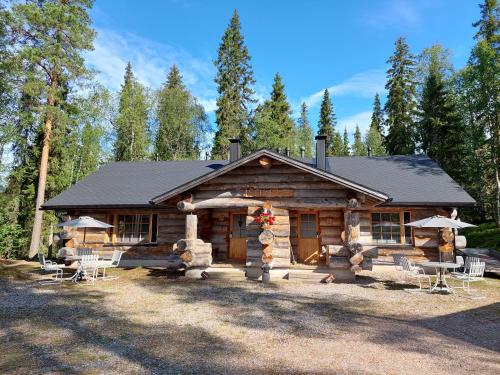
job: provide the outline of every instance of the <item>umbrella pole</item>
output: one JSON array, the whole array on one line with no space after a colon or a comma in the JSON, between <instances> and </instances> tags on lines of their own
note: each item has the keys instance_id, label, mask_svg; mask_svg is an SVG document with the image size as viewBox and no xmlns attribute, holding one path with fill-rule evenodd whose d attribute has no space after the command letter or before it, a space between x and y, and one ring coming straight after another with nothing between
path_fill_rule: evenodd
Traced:
<instances>
[{"instance_id":1,"label":"umbrella pole","mask_svg":"<svg viewBox=\"0 0 500 375\"><path fill-rule=\"evenodd\" d=\"M86 229L88 228L84 227L84 232L83 243L83 247L85 247L86 235Z\"/></svg>"}]
</instances>

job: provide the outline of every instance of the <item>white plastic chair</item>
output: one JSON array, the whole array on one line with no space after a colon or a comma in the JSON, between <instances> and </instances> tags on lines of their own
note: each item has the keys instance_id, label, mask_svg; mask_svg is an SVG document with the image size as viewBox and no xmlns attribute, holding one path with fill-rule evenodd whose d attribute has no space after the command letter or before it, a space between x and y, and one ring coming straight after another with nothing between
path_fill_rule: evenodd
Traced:
<instances>
[{"instance_id":1,"label":"white plastic chair","mask_svg":"<svg viewBox=\"0 0 500 375\"><path fill-rule=\"evenodd\" d=\"M94 284L96 279L97 279L98 261L98 255L82 255L82 257L79 268L79 271L81 271L85 277L89 280L91 284Z\"/></svg>"},{"instance_id":2,"label":"white plastic chair","mask_svg":"<svg viewBox=\"0 0 500 375\"><path fill-rule=\"evenodd\" d=\"M429 290L431 289L432 283L430 275L425 275L425 271L422 267L414 265L404 256L401 259L401 263L405 277L414 278L418 279L419 285L420 290L422 290L422 279L428 280L429 285Z\"/></svg>"},{"instance_id":3,"label":"white plastic chair","mask_svg":"<svg viewBox=\"0 0 500 375\"><path fill-rule=\"evenodd\" d=\"M102 278L106 278L106 269L109 268L117 268L120 262L122 255L125 252L117 250L114 250L112 256L111 260L101 261L98 262L98 269L103 269L103 273Z\"/></svg>"},{"instance_id":4,"label":"white plastic chair","mask_svg":"<svg viewBox=\"0 0 500 375\"><path fill-rule=\"evenodd\" d=\"M79 256L88 255L92 255L93 249L91 248L78 248L77 251L77 255Z\"/></svg>"},{"instance_id":5,"label":"white plastic chair","mask_svg":"<svg viewBox=\"0 0 500 375\"><path fill-rule=\"evenodd\" d=\"M404 257L405 259L404 255L398 254L394 254L392 255L396 270L401 271L403 271L402 260Z\"/></svg>"},{"instance_id":6,"label":"white plastic chair","mask_svg":"<svg viewBox=\"0 0 500 375\"><path fill-rule=\"evenodd\" d=\"M60 265L56 263L49 260L46 260L44 254L38 252L38 256L41 268L44 272L56 272L55 276L56 282L58 279L58 275L61 280L62 280L63 274L63 269L64 265ZM48 283L46 282L41 282L44 283Z\"/></svg>"},{"instance_id":7,"label":"white plastic chair","mask_svg":"<svg viewBox=\"0 0 500 375\"><path fill-rule=\"evenodd\" d=\"M454 287L457 288L461 288L470 292L470 283L483 280L484 273L485 267L485 262L477 261L472 261L467 264L466 262L465 272L452 272L451 275L452 278L462 281L462 287ZM467 288L465 285L467 282Z\"/></svg>"}]
</instances>

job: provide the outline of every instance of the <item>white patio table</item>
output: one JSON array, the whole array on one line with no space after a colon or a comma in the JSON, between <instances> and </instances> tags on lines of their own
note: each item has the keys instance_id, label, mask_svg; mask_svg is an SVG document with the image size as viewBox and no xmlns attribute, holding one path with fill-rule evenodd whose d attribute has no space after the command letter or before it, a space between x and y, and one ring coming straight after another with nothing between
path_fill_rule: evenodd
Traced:
<instances>
[{"instance_id":1,"label":"white patio table","mask_svg":"<svg viewBox=\"0 0 500 375\"><path fill-rule=\"evenodd\" d=\"M456 263L450 262L423 262L418 264L421 266L435 268L437 275L436 281L434 285L431 290L431 292L443 292L447 293L451 292L452 288L447 284L445 275L447 269L455 269L460 267L460 265Z\"/></svg>"},{"instance_id":2,"label":"white patio table","mask_svg":"<svg viewBox=\"0 0 500 375\"><path fill-rule=\"evenodd\" d=\"M70 256L66 256L65 259L68 260L74 261L78 261L78 266L77 270L73 276L68 279L74 281L74 282L81 281L84 275L84 271L81 266L82 255L72 255ZM99 256L98 260L103 260L104 258L100 256Z\"/></svg>"}]
</instances>

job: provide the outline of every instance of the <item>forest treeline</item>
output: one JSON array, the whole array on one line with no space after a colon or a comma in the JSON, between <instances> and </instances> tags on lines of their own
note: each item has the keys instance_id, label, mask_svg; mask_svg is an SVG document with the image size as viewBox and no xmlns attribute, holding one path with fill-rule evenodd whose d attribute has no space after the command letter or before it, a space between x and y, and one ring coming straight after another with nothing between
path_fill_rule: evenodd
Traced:
<instances>
[{"instance_id":1,"label":"forest treeline","mask_svg":"<svg viewBox=\"0 0 500 375\"><path fill-rule=\"evenodd\" d=\"M59 220L54 213L39 210L42 203L96 170L101 164L110 161L203 159L208 150L212 159L227 159L230 138L240 138L244 154L260 148L288 149L292 156L300 156L302 146L307 157L313 155L313 132L306 103L301 104L299 117L295 118L285 90L285 79L276 72L269 98L257 104L254 90L255 82L250 53L246 45L239 17L235 11L221 39L215 60L217 95L214 128L210 123L203 107L183 81L182 73L177 66L166 67L169 71L160 88L153 90L139 82L130 63L126 66L120 90L113 93L98 82L95 73L85 63L84 54L92 49L95 35L89 14L93 0L0 1L0 156L1 180L0 203L0 257L24 257L50 245L53 224ZM386 98L375 94L371 121L364 135L357 126L352 143L345 129L339 129L332 98L326 88L321 102L317 133L328 136L328 155L350 156L366 156L369 148L374 156L424 153L434 160L478 201L477 207L469 212L470 220L481 222L494 219L500 226L500 58L500 12L498 0L485 0L479 7L478 21L470 26L475 28L475 42L466 66L457 70L451 64L449 50L438 43L418 52L412 51L404 36L395 40L394 53L388 59Z\"/></svg>"}]
</instances>

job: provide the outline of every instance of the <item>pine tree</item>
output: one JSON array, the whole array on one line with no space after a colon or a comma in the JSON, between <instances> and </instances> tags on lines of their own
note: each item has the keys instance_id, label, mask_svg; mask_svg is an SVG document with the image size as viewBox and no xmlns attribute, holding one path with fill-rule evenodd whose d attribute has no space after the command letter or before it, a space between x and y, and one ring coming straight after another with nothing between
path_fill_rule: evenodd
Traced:
<instances>
[{"instance_id":1,"label":"pine tree","mask_svg":"<svg viewBox=\"0 0 500 375\"><path fill-rule=\"evenodd\" d=\"M271 98L257 108L254 121L255 131L254 141L257 148L266 148L275 149L279 148L283 150L287 148L296 154L295 144L296 142L296 133L295 124L291 116L292 112L285 93L281 77L277 72L274 79L273 88L271 94Z\"/></svg>"},{"instance_id":2,"label":"pine tree","mask_svg":"<svg viewBox=\"0 0 500 375\"><path fill-rule=\"evenodd\" d=\"M173 65L168 75L167 80L157 95L156 121L158 125L155 141L154 156L160 160L196 159L199 155L201 146L207 126L207 118L203 108L192 95L183 84L181 75L177 67Z\"/></svg>"},{"instance_id":3,"label":"pine tree","mask_svg":"<svg viewBox=\"0 0 500 375\"><path fill-rule=\"evenodd\" d=\"M374 102L372 115L371 120L370 127L375 127L380 134L383 134L383 128L384 120L382 111L381 107L380 98L378 93L376 93L374 98Z\"/></svg>"},{"instance_id":4,"label":"pine tree","mask_svg":"<svg viewBox=\"0 0 500 375\"><path fill-rule=\"evenodd\" d=\"M254 101L252 97L254 93L252 87L254 83L253 72L250 62L251 58L244 42L244 38L241 32L241 25L236 9L223 36L218 52L218 56L214 63L217 69L217 75L215 79L218 89L216 117L217 130L215 136L212 151L212 158L227 158L230 138L241 138L243 153L247 152L250 144L248 137L249 115L248 106Z\"/></svg>"},{"instance_id":5,"label":"pine tree","mask_svg":"<svg viewBox=\"0 0 500 375\"><path fill-rule=\"evenodd\" d=\"M307 106L304 101L301 105L300 119L299 117L298 122L297 141L296 143L299 149L304 146L304 155L307 157L311 157L313 154L313 133L308 118L308 110Z\"/></svg>"},{"instance_id":6,"label":"pine tree","mask_svg":"<svg viewBox=\"0 0 500 375\"><path fill-rule=\"evenodd\" d=\"M39 84L40 94L43 104L39 109L42 114L43 122L43 132L33 228L29 256L33 257L39 250L40 239L42 232L43 211L39 210L44 202L53 126L57 120L61 126L64 122L64 115L59 104L66 89L61 85L65 82L69 84L86 75L86 71L82 53L92 49L92 42L95 34L90 25L90 18L88 12L92 2L87 0L77 0L70 2L61 0L57 1L29 2L21 4L13 4L11 8L6 21L8 32L12 38L12 46L15 46L15 56L20 66L37 66L33 80Z\"/></svg>"},{"instance_id":7,"label":"pine tree","mask_svg":"<svg viewBox=\"0 0 500 375\"><path fill-rule=\"evenodd\" d=\"M365 156L367 155L367 151L365 143L363 142L362 135L360 129L358 125L356 125L354 136L353 151L353 155L356 156Z\"/></svg>"},{"instance_id":8,"label":"pine tree","mask_svg":"<svg viewBox=\"0 0 500 375\"><path fill-rule=\"evenodd\" d=\"M148 155L149 141L148 118L148 106L146 94L144 87L135 79L130 62L126 66L124 79L119 96L119 103L118 112L114 121L114 126L116 134L116 138L114 144L114 153L116 161L134 161L147 159Z\"/></svg>"},{"instance_id":9,"label":"pine tree","mask_svg":"<svg viewBox=\"0 0 500 375\"><path fill-rule=\"evenodd\" d=\"M386 137L386 147L390 155L405 154L413 154L416 148L415 141L415 124L414 120L415 102L415 86L414 81L415 73L414 68L415 64L413 55L409 52L409 48L405 39L401 37L395 42L395 54L387 61L391 65L387 73L388 82L385 87L388 91L388 97L384 109L385 113L387 117L386 122L388 129L388 133Z\"/></svg>"},{"instance_id":10,"label":"pine tree","mask_svg":"<svg viewBox=\"0 0 500 375\"><path fill-rule=\"evenodd\" d=\"M328 90L325 89L320 109L320 116L318 126L318 135L325 135L327 138L327 148L326 152L327 156L338 156L343 154L344 146L341 138L339 132L335 128L337 122L334 110L333 105L330 99Z\"/></svg>"}]
</instances>

